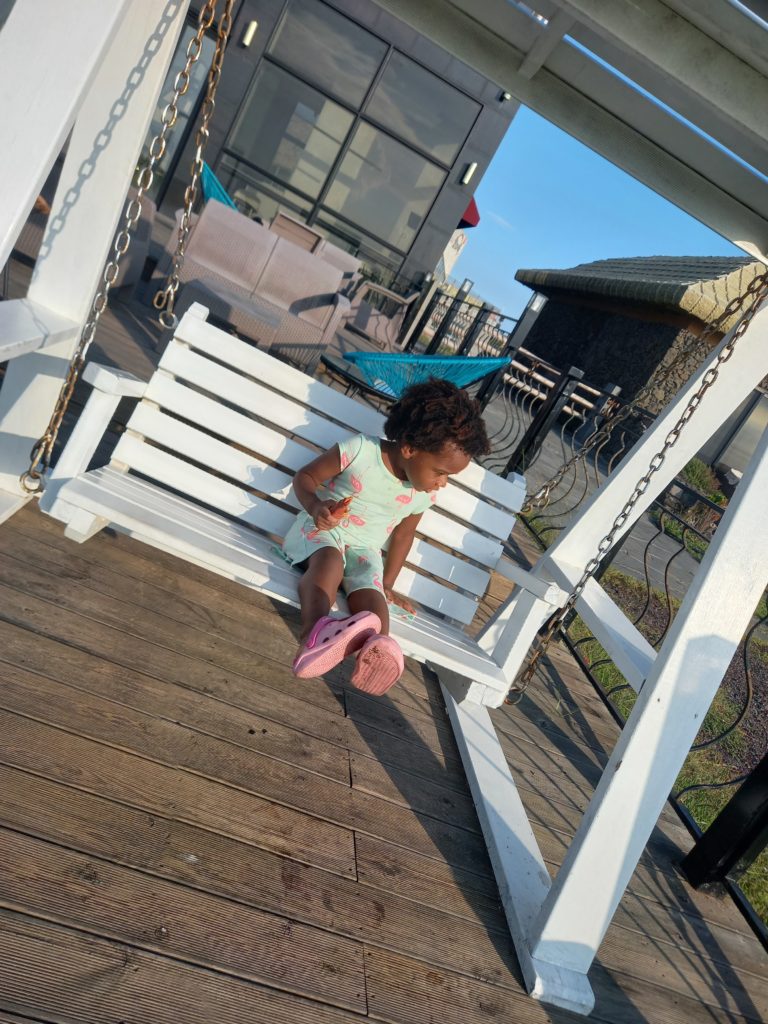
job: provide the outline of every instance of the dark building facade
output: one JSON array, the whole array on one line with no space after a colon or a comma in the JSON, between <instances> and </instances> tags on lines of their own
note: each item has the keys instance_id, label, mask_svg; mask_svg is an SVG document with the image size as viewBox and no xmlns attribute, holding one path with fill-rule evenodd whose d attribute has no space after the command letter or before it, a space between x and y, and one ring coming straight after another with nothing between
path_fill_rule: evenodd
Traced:
<instances>
[{"instance_id":1,"label":"dark building facade","mask_svg":"<svg viewBox=\"0 0 768 1024\"><path fill-rule=\"evenodd\" d=\"M386 281L396 275L416 281L435 267L518 107L495 85L368 0L240 0L222 74L206 159L242 212L268 222L279 208L314 226L340 246L359 255L370 272ZM164 213L180 206L193 152L192 124L204 90L205 61L210 61L214 40L208 39L192 88L182 107L182 128L167 161L157 197ZM193 9L167 84L180 66L195 16Z\"/></svg>"}]
</instances>

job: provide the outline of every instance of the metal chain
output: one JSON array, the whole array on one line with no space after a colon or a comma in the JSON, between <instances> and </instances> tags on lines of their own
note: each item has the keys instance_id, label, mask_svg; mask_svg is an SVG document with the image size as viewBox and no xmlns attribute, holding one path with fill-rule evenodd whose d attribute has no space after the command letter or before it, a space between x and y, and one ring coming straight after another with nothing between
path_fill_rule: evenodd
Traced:
<instances>
[{"instance_id":1,"label":"metal chain","mask_svg":"<svg viewBox=\"0 0 768 1024\"><path fill-rule=\"evenodd\" d=\"M544 508L549 504L552 494L572 468L582 462L597 446L610 439L616 427L641 408L659 386L668 382L676 370L686 363L707 338L718 332L727 321L740 310L745 301L758 290L761 284L768 280L768 274L761 274L754 278L744 293L733 298L714 321L705 325L701 335L693 336L691 342L681 350L667 366L662 368L653 381L646 383L628 404L615 403L600 428L592 433L581 449L559 467L556 473L533 494L528 496L521 509L521 514L529 514L533 511Z\"/></svg>"},{"instance_id":2,"label":"metal chain","mask_svg":"<svg viewBox=\"0 0 768 1024\"><path fill-rule=\"evenodd\" d=\"M137 195L126 205L124 224L115 239L113 251L108 260L82 332L45 433L36 442L31 452L29 466L20 478L21 487L30 494L41 494L44 488L44 477L49 468L53 450L65 413L84 365L87 352L94 337L98 322L107 305L109 292L117 278L121 260L128 249L142 210L142 199L153 183L155 163L163 157L166 150L168 135L178 119L178 101L188 90L190 83L190 71L200 57L203 37L213 23L218 0L208 0L200 10L197 32L187 45L185 66L175 77L172 97L161 113L161 129L153 138L149 147L149 161L139 174Z\"/></svg>"},{"instance_id":3,"label":"metal chain","mask_svg":"<svg viewBox=\"0 0 768 1024\"><path fill-rule=\"evenodd\" d=\"M215 98L219 83L225 48L232 26L232 11L235 0L225 0L224 9L219 23L216 48L208 76L206 93L202 106L202 115L195 139L196 147L189 182L185 191L183 208L176 250L166 286L157 291L153 299L153 306L159 310L159 322L165 329L175 329L179 321L173 310L180 285L180 276L190 231L192 210L197 196L198 183L203 170L203 155L209 140L209 123L215 109Z\"/></svg>"},{"instance_id":4,"label":"metal chain","mask_svg":"<svg viewBox=\"0 0 768 1024\"><path fill-rule=\"evenodd\" d=\"M705 393L709 390L718 378L721 366L731 358L737 342L746 330L762 302L768 295L768 272L754 278L746 292L739 300L739 305L749 297L754 296L754 301L745 312L731 338L721 350L712 366L704 373L700 386L689 401L685 409L666 437L663 445L651 459L647 471L638 481L631 495L598 545L596 553L587 564L579 580L570 593L565 603L549 620L544 633L537 641L536 646L524 671L510 689L506 699L506 704L516 704L521 700L535 673L537 665L599 566L605 554L612 548L617 535L625 524L637 502L645 492L653 476L662 466L668 452L676 443L681 433L699 406Z\"/></svg>"}]
</instances>

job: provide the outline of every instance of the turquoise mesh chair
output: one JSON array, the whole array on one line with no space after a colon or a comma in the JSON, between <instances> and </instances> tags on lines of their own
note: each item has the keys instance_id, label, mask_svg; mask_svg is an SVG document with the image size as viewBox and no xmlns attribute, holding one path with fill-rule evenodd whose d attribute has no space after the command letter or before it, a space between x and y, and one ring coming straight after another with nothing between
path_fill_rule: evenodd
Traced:
<instances>
[{"instance_id":1,"label":"turquoise mesh chair","mask_svg":"<svg viewBox=\"0 0 768 1024\"><path fill-rule=\"evenodd\" d=\"M412 354L359 352L342 353L344 358L358 367L371 385L397 397L410 385L435 377L449 380L461 387L465 386L510 364L510 358L484 357L430 356Z\"/></svg>"},{"instance_id":2,"label":"turquoise mesh chair","mask_svg":"<svg viewBox=\"0 0 768 1024\"><path fill-rule=\"evenodd\" d=\"M206 202L212 198L234 209L238 208L226 191L221 183L207 163L203 162L203 166L201 176L201 185L203 196Z\"/></svg>"}]
</instances>

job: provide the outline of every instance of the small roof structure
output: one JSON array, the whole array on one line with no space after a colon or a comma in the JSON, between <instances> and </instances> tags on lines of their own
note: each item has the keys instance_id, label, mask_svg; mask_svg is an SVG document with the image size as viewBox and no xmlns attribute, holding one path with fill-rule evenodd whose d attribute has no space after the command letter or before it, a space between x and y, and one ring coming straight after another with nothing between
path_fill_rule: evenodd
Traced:
<instances>
[{"instance_id":1,"label":"small roof structure","mask_svg":"<svg viewBox=\"0 0 768 1024\"><path fill-rule=\"evenodd\" d=\"M677 312L683 311L705 324L716 321L734 297L743 294L752 280L766 269L764 264L745 255L729 257L656 256L607 259L582 264L566 269L520 269L515 276L518 281L547 296L563 292L642 304ZM732 326L739 314L735 314L722 326L724 331Z\"/></svg>"}]
</instances>

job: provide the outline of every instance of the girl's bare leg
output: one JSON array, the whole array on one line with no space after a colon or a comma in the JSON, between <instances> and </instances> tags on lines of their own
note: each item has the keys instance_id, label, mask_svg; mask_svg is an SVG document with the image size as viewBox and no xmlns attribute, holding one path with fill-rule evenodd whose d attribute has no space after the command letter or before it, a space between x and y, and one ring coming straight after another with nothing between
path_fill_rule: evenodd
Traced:
<instances>
[{"instance_id":1,"label":"girl's bare leg","mask_svg":"<svg viewBox=\"0 0 768 1024\"><path fill-rule=\"evenodd\" d=\"M299 586L301 613L301 624L300 640L303 644L312 628L319 618L328 615L337 595L343 576L343 561L341 553L334 548L323 547L310 556L307 569L301 579Z\"/></svg>"},{"instance_id":2,"label":"girl's bare leg","mask_svg":"<svg viewBox=\"0 0 768 1024\"><path fill-rule=\"evenodd\" d=\"M372 611L381 619L381 634L388 635L389 631L389 614L386 599L380 591L372 588L355 590L348 597L348 603L351 614L355 614L361 611Z\"/></svg>"}]
</instances>

